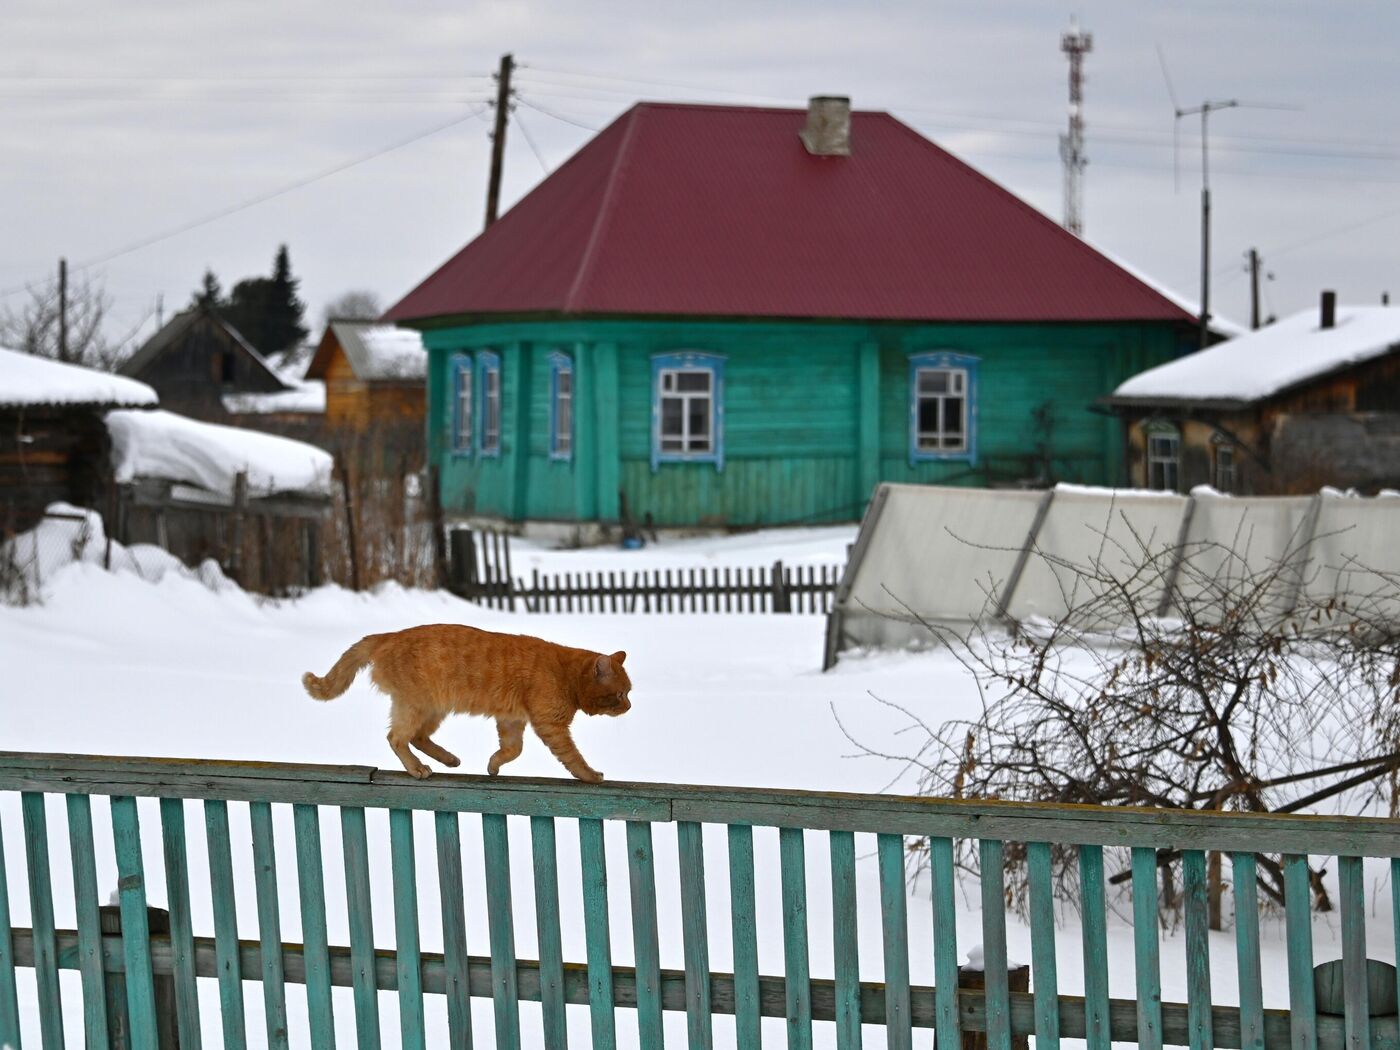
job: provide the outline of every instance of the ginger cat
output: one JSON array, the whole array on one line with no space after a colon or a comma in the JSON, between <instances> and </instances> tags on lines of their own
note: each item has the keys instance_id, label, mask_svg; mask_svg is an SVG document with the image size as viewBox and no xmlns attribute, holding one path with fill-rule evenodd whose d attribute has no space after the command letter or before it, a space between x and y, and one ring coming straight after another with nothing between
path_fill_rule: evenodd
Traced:
<instances>
[{"instance_id":1,"label":"ginger cat","mask_svg":"<svg viewBox=\"0 0 1400 1050\"><path fill-rule=\"evenodd\" d=\"M593 715L621 715L630 709L630 680L623 666L625 651L606 655L554 644L535 637L497 633L460 625L425 625L396 632L366 636L347 650L323 678L306 672L301 679L310 697L326 702L343 694L363 667L372 664L371 681L391 698L389 745L412 777L425 779L432 772L409 747L452 768L460 761L430 738L449 714L461 713L495 717L500 745L489 761L488 774L497 775L502 765L520 756L527 723L575 778L597 784L604 776L589 766L572 741L569 726L578 711Z\"/></svg>"}]
</instances>

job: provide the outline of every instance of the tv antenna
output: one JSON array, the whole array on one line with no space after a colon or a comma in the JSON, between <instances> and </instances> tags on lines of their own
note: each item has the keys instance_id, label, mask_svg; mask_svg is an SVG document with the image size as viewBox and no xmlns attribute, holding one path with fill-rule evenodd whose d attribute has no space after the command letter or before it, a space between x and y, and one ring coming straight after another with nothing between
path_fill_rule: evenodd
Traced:
<instances>
[{"instance_id":1,"label":"tv antenna","mask_svg":"<svg viewBox=\"0 0 1400 1050\"><path fill-rule=\"evenodd\" d=\"M1198 333L1199 348L1205 348L1209 343L1210 237L1211 198L1209 184L1208 143L1208 125L1210 113L1226 109L1243 108L1287 110L1299 110L1298 106L1243 102L1237 99L1207 99L1198 105L1184 107L1180 105L1170 76L1162 47L1158 43L1157 52L1161 69L1174 114L1174 181L1179 190L1179 127L1182 118L1199 114L1201 121L1201 150L1202 172L1201 197L1201 270Z\"/></svg>"}]
</instances>

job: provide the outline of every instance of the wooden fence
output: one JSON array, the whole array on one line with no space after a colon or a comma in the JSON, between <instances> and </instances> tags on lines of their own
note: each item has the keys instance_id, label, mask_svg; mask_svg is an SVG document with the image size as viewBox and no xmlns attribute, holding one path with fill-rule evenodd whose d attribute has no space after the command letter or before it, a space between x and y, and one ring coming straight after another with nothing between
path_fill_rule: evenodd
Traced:
<instances>
[{"instance_id":1,"label":"wooden fence","mask_svg":"<svg viewBox=\"0 0 1400 1050\"><path fill-rule=\"evenodd\" d=\"M509 536L490 530L455 529L449 535L451 589L461 597L495 608L522 609L536 613L565 612L652 613L704 612L793 613L825 614L830 612L843 569L833 565L785 566L781 560L770 566L724 567L715 566L631 571L598 571L546 574L534 570L527 581L511 572Z\"/></svg>"},{"instance_id":2,"label":"wooden fence","mask_svg":"<svg viewBox=\"0 0 1400 1050\"><path fill-rule=\"evenodd\" d=\"M1160 1046L1360 1050L1396 1047L1395 985L1368 985L1364 857L1400 857L1400 823L1381 819L1228 814L655 785L436 775L428 782L370 768L0 753L0 804L20 794L27 881L32 927L13 929L0 839L0 1044L20 1045L15 967L35 969L41 1045L62 1047L61 969L80 971L83 1026L89 1047L159 1045L158 984L168 988L181 1047L200 1046L197 977L217 978L224 1047L244 1046L244 983L260 982L269 1046L334 1046L333 986L352 988L358 1046L379 1047L379 992L397 994L402 1047L425 1048L425 996L443 996L451 1046L471 1046L471 996L493 1000L495 1046L515 1050L522 1046L521 1000L541 1003L525 1043L564 1050L566 1004L588 1006L593 1047L614 1047L619 1023L636 1027L641 1047L662 1047L664 1011L685 1012L688 1048L711 1050L715 1015L732 1015L736 1046L759 1048L761 1017L785 1018L788 1047L809 1050L816 1025L833 1025L838 1048L860 1047L862 1025L883 1025L888 1046L909 1050L916 1029L934 1028L945 1050L965 1032L985 1033L987 1050L1010 1050L1014 1037L1035 1035L1037 1050L1056 1050L1061 1038L1084 1039L1089 1050L1109 1050L1110 1040ZM1307 853L1335 856L1340 877L1341 1000L1335 1016L1315 994ZM1289 1011L1263 1009L1255 854L1284 855ZM1206 850L1226 851L1233 862L1238 1005L1215 1004L1208 948ZM1131 851L1135 999L1109 999L1104 849ZM1157 864L1161 850L1183 851L1187 1002L1161 1002ZM980 859L985 988L958 989L955 841L975 840ZM759 974L757 947L754 829L777 829L781 900L764 903L783 918L783 973ZM1011 991L1007 977L1005 857L1024 848L1028 870L1033 992ZM933 924L933 987L911 985L906 843L912 837L928 846L932 879L932 910L913 921ZM539 959L517 959L508 822L508 815L528 815ZM874 836L884 981L861 981L856 834ZM444 952L421 951L413 812L432 812ZM387 808L395 941L392 951L376 943L370 901L370 844L365 827L368 808ZM1083 962L1058 957L1053 906L1052 848L1077 858ZM234 895L248 885L233 878L229 803L248 808L259 939L238 941ZM137 797L158 797L169 933L149 927L145 863ZM92 795L109 796L121 933L105 933L95 872ZM734 972L712 972L705 886L727 878ZM612 964L608 876L628 880L635 966ZM561 948L560 876L579 880L587 959L565 963ZM184 801L202 800L211 886L191 886ZM830 908L835 972L815 977L809 964L809 910ZM674 824L680 894L658 897L653 829ZM328 944L325 874L343 866L349 945ZM282 943L278 867L296 870L303 943ZM661 969L658 902L676 900L684 970ZM46 795L65 795L71 873L54 862L46 816ZM463 902L486 902L490 955L468 955ZM807 849L830 856L831 901L808 899ZM289 1036L285 985L305 985L309 1038ZM480 814L482 869L464 870L461 814ZM560 822L577 822L579 869L560 870L555 835ZM609 872L604 844L606 824L625 825L627 870ZM55 929L54 892L70 875L77 929ZM725 827L728 861L706 862L702 827ZM295 858L278 857L273 829L291 806ZM193 929L193 892L212 900L213 935ZM1058 994L1057 973L1082 964L1084 997ZM327 856L320 837L327 816L341 825L342 856ZM1391 860L1392 893L1400 896L1400 860ZM1382 992L1390 1015L1372 1016Z\"/></svg>"}]
</instances>

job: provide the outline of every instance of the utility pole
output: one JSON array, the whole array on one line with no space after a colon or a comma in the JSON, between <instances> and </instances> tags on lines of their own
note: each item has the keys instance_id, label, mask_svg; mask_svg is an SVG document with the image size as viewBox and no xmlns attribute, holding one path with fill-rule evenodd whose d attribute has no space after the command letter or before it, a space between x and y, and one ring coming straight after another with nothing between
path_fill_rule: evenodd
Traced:
<instances>
[{"instance_id":1,"label":"utility pole","mask_svg":"<svg viewBox=\"0 0 1400 1050\"><path fill-rule=\"evenodd\" d=\"M510 82L514 64L512 54L504 54L501 59L499 70L496 76L498 90L495 105L495 121L492 136L492 156L488 190L485 223L487 228L497 219L500 183L502 172L504 148L511 93Z\"/></svg>"},{"instance_id":2,"label":"utility pole","mask_svg":"<svg viewBox=\"0 0 1400 1050\"><path fill-rule=\"evenodd\" d=\"M163 293L157 293L155 309L156 317L156 328L158 332L163 326Z\"/></svg>"},{"instance_id":3,"label":"utility pole","mask_svg":"<svg viewBox=\"0 0 1400 1050\"><path fill-rule=\"evenodd\" d=\"M1063 166L1064 188L1064 227L1077 236L1082 236L1083 216L1082 176L1087 163L1084 153L1084 126L1082 105L1083 57L1092 50L1092 34L1081 32L1076 19L1072 17L1070 31L1061 37L1061 50L1069 57L1069 121L1068 132L1060 137L1060 154Z\"/></svg>"},{"instance_id":4,"label":"utility pole","mask_svg":"<svg viewBox=\"0 0 1400 1050\"><path fill-rule=\"evenodd\" d=\"M1210 215L1211 203L1208 172L1208 118L1210 113L1217 110L1238 107L1240 102L1233 100L1207 100L1199 106L1176 109L1176 118L1199 113L1201 117L1202 145L1201 238L1201 291L1198 341L1200 348L1205 348L1209 341L1209 301Z\"/></svg>"},{"instance_id":5,"label":"utility pole","mask_svg":"<svg viewBox=\"0 0 1400 1050\"><path fill-rule=\"evenodd\" d=\"M62 362L68 362L67 297L67 271L66 258L60 258L59 263L58 294L58 360Z\"/></svg>"},{"instance_id":6,"label":"utility pole","mask_svg":"<svg viewBox=\"0 0 1400 1050\"><path fill-rule=\"evenodd\" d=\"M1248 267L1250 278L1251 310L1251 329L1256 330L1260 328L1260 258L1257 249L1252 248L1247 251Z\"/></svg>"}]
</instances>

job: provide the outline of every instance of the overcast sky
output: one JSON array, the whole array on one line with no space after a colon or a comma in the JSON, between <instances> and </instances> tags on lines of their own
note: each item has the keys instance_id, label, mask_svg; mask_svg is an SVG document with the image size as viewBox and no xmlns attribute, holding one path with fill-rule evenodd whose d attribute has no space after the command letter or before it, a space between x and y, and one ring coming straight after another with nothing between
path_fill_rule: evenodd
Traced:
<instances>
[{"instance_id":1,"label":"overcast sky","mask_svg":"<svg viewBox=\"0 0 1400 1050\"><path fill-rule=\"evenodd\" d=\"M269 270L278 243L287 242L313 322L337 293L367 287L391 304L481 229L489 152L491 73L506 50L520 63L516 116L507 139L504 197L511 204L638 98L802 105L811 93L848 93L856 107L889 110L1058 220L1062 210L1058 137L1065 123L1067 64L1058 42L1074 11L1095 42L1087 61L1086 237L1193 298L1199 283L1200 119L1181 123L1179 188L1173 174L1172 108L1156 54L1160 45L1182 106L1228 97L1278 108L1233 109L1211 117L1215 306L1231 318L1248 320L1243 252L1257 245L1271 274L1265 305L1279 314L1314 305L1320 288L1336 288L1343 302L1377 302L1383 289L1400 294L1400 96L1395 55L1400 47L1400 4L1376 2L1086 2L1077 4L898 2L510 3L140 0L5 0L0 18L0 309L20 304L12 290L53 271L59 256L90 268L114 300L113 329L151 328L158 294L168 315L185 304L208 266L225 284Z\"/></svg>"}]
</instances>

